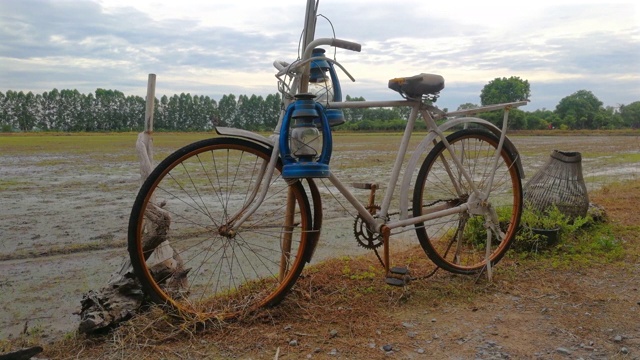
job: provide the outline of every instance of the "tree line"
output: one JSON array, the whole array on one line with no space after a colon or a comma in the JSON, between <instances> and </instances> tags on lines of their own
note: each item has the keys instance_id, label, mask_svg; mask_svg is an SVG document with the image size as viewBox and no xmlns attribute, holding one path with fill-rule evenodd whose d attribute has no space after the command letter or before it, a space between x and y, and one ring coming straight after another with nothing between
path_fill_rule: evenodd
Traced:
<instances>
[{"instance_id":1,"label":"tree line","mask_svg":"<svg viewBox=\"0 0 640 360\"><path fill-rule=\"evenodd\" d=\"M144 127L145 99L139 96L128 96L117 90L96 89L95 93L83 94L75 90L53 90L40 94L26 93L9 90L5 93L0 92L0 132L21 131L103 132L112 131L141 131ZM267 131L275 128L281 109L281 94L272 94L265 97L253 95L224 95L218 102L208 96L183 94L170 96L163 96L155 101L154 118L154 131L205 131L217 126L228 126L255 131ZM581 90L562 99L553 111L544 109L532 111L513 110L510 119L510 129L544 129L553 128L576 129L611 129L640 127L640 101L618 107L604 107L591 91ZM369 109L344 109L346 123L336 129L350 131L387 131L405 129L409 108L373 108ZM459 109L468 109L484 105L521 100L529 97L529 83L517 77L495 79L484 87L481 94L481 105L468 103L460 105ZM503 117L499 111L479 115L497 124L501 123ZM363 97L347 97L346 101L365 101Z\"/></svg>"}]
</instances>

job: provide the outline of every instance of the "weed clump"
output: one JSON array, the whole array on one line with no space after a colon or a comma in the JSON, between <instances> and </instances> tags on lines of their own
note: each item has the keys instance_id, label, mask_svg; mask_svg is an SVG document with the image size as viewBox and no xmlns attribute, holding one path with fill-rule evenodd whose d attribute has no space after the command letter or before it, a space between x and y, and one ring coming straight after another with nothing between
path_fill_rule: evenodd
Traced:
<instances>
[{"instance_id":1,"label":"weed clump","mask_svg":"<svg viewBox=\"0 0 640 360\"><path fill-rule=\"evenodd\" d=\"M606 222L606 216L592 216L590 212L586 216L573 218L561 212L556 205L543 212L526 208L523 212L521 220L521 226L514 243L513 250L519 252L521 258L534 257L547 257L553 259L554 266L568 265L577 266L582 264L586 266L596 263L608 263L621 258L624 253L623 242L615 236L611 225ZM601 212L602 208L596 207Z\"/></svg>"}]
</instances>

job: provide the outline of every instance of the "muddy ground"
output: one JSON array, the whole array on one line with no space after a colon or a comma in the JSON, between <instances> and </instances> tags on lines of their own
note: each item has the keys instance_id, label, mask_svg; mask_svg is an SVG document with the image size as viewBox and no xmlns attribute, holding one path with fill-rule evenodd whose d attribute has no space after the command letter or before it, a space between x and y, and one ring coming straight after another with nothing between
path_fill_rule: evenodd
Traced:
<instances>
[{"instance_id":1,"label":"muddy ground","mask_svg":"<svg viewBox=\"0 0 640 360\"><path fill-rule=\"evenodd\" d=\"M42 334L52 339L58 339L75 330L79 319L72 313L78 309L83 292L103 286L114 271L118 270L127 254L125 247L128 215L139 184L139 172L134 149L135 135L131 135L131 147L107 148L107 155L100 149L90 149L51 151L49 147L22 152L10 148L0 135L0 241L0 339L16 337L25 330ZM583 173L589 189L593 191L613 181L640 177L640 141L637 136L514 136L513 141L521 152L526 171L530 176L544 163L552 150L577 151L583 153ZM389 170L385 165L386 160L393 157L393 146L372 137L350 137L344 135L336 137L337 146L332 164L335 172L347 182L372 181L385 184ZM323 231L315 262L331 257L364 253L352 238L352 217L333 202L330 196L325 196L325 209L339 209L326 212L327 225ZM176 147L160 145L156 160ZM407 244L415 240L412 233L397 235ZM517 295L505 300L517 306ZM362 198L364 202L368 194L363 193Z\"/></svg>"}]
</instances>

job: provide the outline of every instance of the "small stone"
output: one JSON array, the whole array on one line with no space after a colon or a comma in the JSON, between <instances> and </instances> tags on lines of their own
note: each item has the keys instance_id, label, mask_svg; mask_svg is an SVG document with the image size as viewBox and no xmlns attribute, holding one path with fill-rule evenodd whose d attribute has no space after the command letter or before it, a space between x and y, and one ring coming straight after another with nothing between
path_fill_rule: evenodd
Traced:
<instances>
[{"instance_id":1,"label":"small stone","mask_svg":"<svg viewBox=\"0 0 640 360\"><path fill-rule=\"evenodd\" d=\"M314 349L314 353L319 353L323 350L321 348L317 347Z\"/></svg>"},{"instance_id":2,"label":"small stone","mask_svg":"<svg viewBox=\"0 0 640 360\"><path fill-rule=\"evenodd\" d=\"M296 346L298 345L298 341L295 339L294 339L290 341L289 344L291 346Z\"/></svg>"},{"instance_id":3,"label":"small stone","mask_svg":"<svg viewBox=\"0 0 640 360\"><path fill-rule=\"evenodd\" d=\"M425 352L425 350L421 348L417 349L416 352L420 354L424 354Z\"/></svg>"},{"instance_id":4,"label":"small stone","mask_svg":"<svg viewBox=\"0 0 640 360\"><path fill-rule=\"evenodd\" d=\"M307 359L311 359L312 357L312 355L311 354L307 354L306 357Z\"/></svg>"},{"instance_id":5,"label":"small stone","mask_svg":"<svg viewBox=\"0 0 640 360\"><path fill-rule=\"evenodd\" d=\"M376 344L372 342L373 343L370 343L368 344L369 348L373 348L372 349L376 347Z\"/></svg>"},{"instance_id":6,"label":"small stone","mask_svg":"<svg viewBox=\"0 0 640 360\"><path fill-rule=\"evenodd\" d=\"M438 334L435 334L431 337L434 339L439 339L439 338Z\"/></svg>"},{"instance_id":7,"label":"small stone","mask_svg":"<svg viewBox=\"0 0 640 360\"><path fill-rule=\"evenodd\" d=\"M335 348L331 350L328 354L328 355L335 356L336 356L338 352L337 353L337 348L336 350Z\"/></svg>"},{"instance_id":8,"label":"small stone","mask_svg":"<svg viewBox=\"0 0 640 360\"><path fill-rule=\"evenodd\" d=\"M614 338L614 342L622 342L623 339L621 335L616 335Z\"/></svg>"},{"instance_id":9,"label":"small stone","mask_svg":"<svg viewBox=\"0 0 640 360\"><path fill-rule=\"evenodd\" d=\"M330 338L334 338L338 335L338 331L334 329L332 329L329 334Z\"/></svg>"},{"instance_id":10,"label":"small stone","mask_svg":"<svg viewBox=\"0 0 640 360\"><path fill-rule=\"evenodd\" d=\"M415 325L409 322L403 322L402 325L403 327L408 328L413 328L414 326Z\"/></svg>"},{"instance_id":11,"label":"small stone","mask_svg":"<svg viewBox=\"0 0 640 360\"><path fill-rule=\"evenodd\" d=\"M433 318L432 317L431 322L436 322L436 320L437 319Z\"/></svg>"},{"instance_id":12,"label":"small stone","mask_svg":"<svg viewBox=\"0 0 640 360\"><path fill-rule=\"evenodd\" d=\"M624 354L628 354L629 352L629 351L626 347L622 347L620 350L621 353Z\"/></svg>"},{"instance_id":13,"label":"small stone","mask_svg":"<svg viewBox=\"0 0 640 360\"><path fill-rule=\"evenodd\" d=\"M556 353L557 352L564 355L570 355L572 352L566 348L560 347L556 349Z\"/></svg>"},{"instance_id":14,"label":"small stone","mask_svg":"<svg viewBox=\"0 0 640 360\"><path fill-rule=\"evenodd\" d=\"M416 332L410 331L407 333L407 336L410 338L415 338L417 334Z\"/></svg>"},{"instance_id":15,"label":"small stone","mask_svg":"<svg viewBox=\"0 0 640 360\"><path fill-rule=\"evenodd\" d=\"M284 328L284 330L288 330L292 329L292 326L290 325L286 325Z\"/></svg>"},{"instance_id":16,"label":"small stone","mask_svg":"<svg viewBox=\"0 0 640 360\"><path fill-rule=\"evenodd\" d=\"M385 351L388 352L393 350L393 349L392 345L386 344L388 345L385 345L381 348Z\"/></svg>"}]
</instances>

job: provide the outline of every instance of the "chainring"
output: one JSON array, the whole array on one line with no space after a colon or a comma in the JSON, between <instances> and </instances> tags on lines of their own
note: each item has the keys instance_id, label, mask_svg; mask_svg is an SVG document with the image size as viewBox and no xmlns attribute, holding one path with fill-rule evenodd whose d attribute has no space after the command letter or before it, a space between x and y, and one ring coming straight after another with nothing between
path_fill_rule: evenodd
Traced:
<instances>
[{"instance_id":1,"label":"chainring","mask_svg":"<svg viewBox=\"0 0 640 360\"><path fill-rule=\"evenodd\" d=\"M355 219L354 224L354 235L358 245L364 248L373 250L378 248L383 245L383 239L381 234L376 234L371 232L368 228L366 223L360 214L358 214ZM380 206L375 205L372 207L367 207L368 210L375 209L380 211Z\"/></svg>"}]
</instances>

